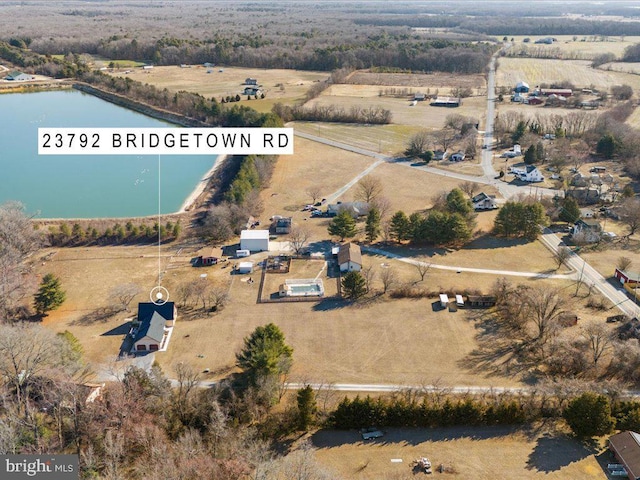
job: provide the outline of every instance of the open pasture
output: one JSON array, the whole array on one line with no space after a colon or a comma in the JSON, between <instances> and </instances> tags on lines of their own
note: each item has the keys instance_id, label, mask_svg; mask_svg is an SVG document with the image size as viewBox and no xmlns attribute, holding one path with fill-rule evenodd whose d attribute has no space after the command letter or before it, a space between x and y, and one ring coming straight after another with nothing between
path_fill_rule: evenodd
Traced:
<instances>
[{"instance_id":1,"label":"open pasture","mask_svg":"<svg viewBox=\"0 0 640 480\"><path fill-rule=\"evenodd\" d=\"M565 60L503 57L499 59L499 64L496 75L496 86L512 88L520 81L526 81L532 88L539 84L565 81L573 83L577 88L594 88L607 91L614 85L628 84L635 90L640 89L640 76L624 73L591 68L588 60Z\"/></svg>"},{"instance_id":2,"label":"open pasture","mask_svg":"<svg viewBox=\"0 0 640 480\"><path fill-rule=\"evenodd\" d=\"M552 44L534 44L536 40L547 37L548 36L528 35L521 35L517 36L508 36L509 40L514 39L513 47L516 51L521 47L525 47L533 52L547 52L565 59L590 60L599 54L612 53L618 57L622 56L626 48L640 42L640 37L636 36L628 36L618 37L606 36L576 35L574 40L574 35L548 35L558 40ZM526 43L522 42L525 38L529 38L530 42Z\"/></svg>"},{"instance_id":3,"label":"open pasture","mask_svg":"<svg viewBox=\"0 0 640 480\"><path fill-rule=\"evenodd\" d=\"M269 111L275 101L289 104L301 100L312 84L324 80L329 76L326 72L315 72L279 69L260 69L217 66L208 68L200 65L194 65L183 68L176 66L157 66L150 70L145 70L138 68L127 70L119 69L114 75L121 76L128 76L135 80L153 85L160 89L166 88L173 92L183 90L198 93L208 98L213 97L219 100L223 97L241 95L242 103L260 111ZM266 94L264 99L252 100L248 101L242 93L245 87L244 82L246 78L255 78Z\"/></svg>"},{"instance_id":4,"label":"open pasture","mask_svg":"<svg viewBox=\"0 0 640 480\"><path fill-rule=\"evenodd\" d=\"M436 107L430 106L428 100L419 102L414 106L410 105L412 98L407 97L399 98L379 95L381 87L376 85L363 85L341 84L332 85L318 97L307 102L305 106L335 106L349 111L353 107L358 108L379 107L392 111L392 123L410 126L417 126L428 129L441 129L447 116L454 113L479 119L483 118L486 101L486 97L472 97L462 99L462 105L457 108ZM447 95L450 91L442 88L438 90L440 95ZM432 88L432 93L436 92Z\"/></svg>"}]
</instances>

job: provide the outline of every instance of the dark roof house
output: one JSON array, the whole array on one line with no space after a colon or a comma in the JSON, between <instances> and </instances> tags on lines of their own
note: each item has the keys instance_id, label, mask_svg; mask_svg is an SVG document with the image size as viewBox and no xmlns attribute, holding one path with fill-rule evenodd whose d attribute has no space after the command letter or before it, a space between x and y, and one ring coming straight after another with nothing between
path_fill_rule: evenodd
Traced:
<instances>
[{"instance_id":1,"label":"dark roof house","mask_svg":"<svg viewBox=\"0 0 640 480\"><path fill-rule=\"evenodd\" d=\"M626 472L629 479L634 480L640 479L640 434L630 431L626 431L612 436L609 440L609 448L623 467Z\"/></svg>"},{"instance_id":2,"label":"dark roof house","mask_svg":"<svg viewBox=\"0 0 640 480\"><path fill-rule=\"evenodd\" d=\"M135 334L133 341L133 350L142 352L147 351L157 351L165 347L166 327L172 327L175 321L177 315L177 311L173 302L166 302L160 305L149 302L138 304L138 314L137 319L139 326Z\"/></svg>"}]
</instances>

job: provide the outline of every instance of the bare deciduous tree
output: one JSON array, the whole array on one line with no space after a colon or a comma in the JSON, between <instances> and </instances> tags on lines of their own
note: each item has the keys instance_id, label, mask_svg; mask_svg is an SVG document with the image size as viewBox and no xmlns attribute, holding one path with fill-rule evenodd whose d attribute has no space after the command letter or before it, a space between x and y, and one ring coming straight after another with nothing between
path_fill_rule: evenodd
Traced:
<instances>
[{"instance_id":1,"label":"bare deciduous tree","mask_svg":"<svg viewBox=\"0 0 640 480\"><path fill-rule=\"evenodd\" d=\"M390 200L386 197L380 195L374 199L371 203L371 208L377 209L380 214L380 217L383 221L387 217L391 210L391 204Z\"/></svg>"},{"instance_id":2,"label":"bare deciduous tree","mask_svg":"<svg viewBox=\"0 0 640 480\"><path fill-rule=\"evenodd\" d=\"M617 261L616 268L622 271L629 269L632 263L631 259L627 257L623 256L620 256Z\"/></svg>"},{"instance_id":3,"label":"bare deciduous tree","mask_svg":"<svg viewBox=\"0 0 640 480\"><path fill-rule=\"evenodd\" d=\"M373 268L373 266L367 266L369 267L364 267L360 270L365 280L365 284L367 292L371 291L371 286L376 275L376 273Z\"/></svg>"},{"instance_id":4,"label":"bare deciduous tree","mask_svg":"<svg viewBox=\"0 0 640 480\"><path fill-rule=\"evenodd\" d=\"M621 220L625 223L629 230L627 238L631 237L640 227L640 198L631 197L622 202L618 211Z\"/></svg>"},{"instance_id":5,"label":"bare deciduous tree","mask_svg":"<svg viewBox=\"0 0 640 480\"><path fill-rule=\"evenodd\" d=\"M459 185L460 189L472 199L475 195L480 189L480 187L478 183L470 181L466 181Z\"/></svg>"},{"instance_id":6,"label":"bare deciduous tree","mask_svg":"<svg viewBox=\"0 0 640 480\"><path fill-rule=\"evenodd\" d=\"M382 183L378 177L367 175L357 182L356 191L354 195L354 199L371 204L373 202L383 193L383 189Z\"/></svg>"},{"instance_id":7,"label":"bare deciduous tree","mask_svg":"<svg viewBox=\"0 0 640 480\"><path fill-rule=\"evenodd\" d=\"M304 191L309 195L309 196L312 200L313 205L314 204L321 198L322 192L322 188L318 185L313 185L309 187Z\"/></svg>"},{"instance_id":8,"label":"bare deciduous tree","mask_svg":"<svg viewBox=\"0 0 640 480\"><path fill-rule=\"evenodd\" d=\"M588 344L594 368L597 368L598 363L605 352L612 348L612 344L613 338L611 332L606 325L599 323L593 323L584 327L582 333Z\"/></svg>"},{"instance_id":9,"label":"bare deciduous tree","mask_svg":"<svg viewBox=\"0 0 640 480\"><path fill-rule=\"evenodd\" d=\"M431 267L431 263L420 262L414 263L414 265L417 270L420 277L420 281L424 281L424 279Z\"/></svg>"},{"instance_id":10,"label":"bare deciduous tree","mask_svg":"<svg viewBox=\"0 0 640 480\"><path fill-rule=\"evenodd\" d=\"M392 268L383 268L380 274L380 278L382 282L383 286L383 294L386 294L389 289L395 284L397 280L395 272Z\"/></svg>"},{"instance_id":11,"label":"bare deciduous tree","mask_svg":"<svg viewBox=\"0 0 640 480\"><path fill-rule=\"evenodd\" d=\"M142 290L136 283L119 284L111 290L109 295L111 304L117 306L118 311L129 311L129 305L136 296L142 292Z\"/></svg>"},{"instance_id":12,"label":"bare deciduous tree","mask_svg":"<svg viewBox=\"0 0 640 480\"><path fill-rule=\"evenodd\" d=\"M311 237L311 232L306 226L302 225L293 225L290 232L288 236L288 240L291 247L294 252L298 255L303 251Z\"/></svg>"},{"instance_id":13,"label":"bare deciduous tree","mask_svg":"<svg viewBox=\"0 0 640 480\"><path fill-rule=\"evenodd\" d=\"M572 253L571 249L569 247L565 247L563 246L554 251L553 256L557 263L559 268L571 257Z\"/></svg>"},{"instance_id":14,"label":"bare deciduous tree","mask_svg":"<svg viewBox=\"0 0 640 480\"><path fill-rule=\"evenodd\" d=\"M533 287L522 290L523 296L522 300L526 307L528 318L535 328L536 332L535 340L543 343L547 340L549 335L556 329L558 317L565 311L562 308L564 302L556 290L545 287Z\"/></svg>"}]
</instances>

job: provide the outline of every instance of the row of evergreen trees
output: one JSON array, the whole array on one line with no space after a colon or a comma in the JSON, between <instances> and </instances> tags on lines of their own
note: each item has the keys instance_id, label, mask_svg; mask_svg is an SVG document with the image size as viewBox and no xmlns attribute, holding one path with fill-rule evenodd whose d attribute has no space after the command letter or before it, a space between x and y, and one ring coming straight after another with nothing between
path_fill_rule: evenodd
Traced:
<instances>
[{"instance_id":1,"label":"row of evergreen trees","mask_svg":"<svg viewBox=\"0 0 640 480\"><path fill-rule=\"evenodd\" d=\"M85 228L79 223L75 223L71 226L65 222L56 227L49 227L48 240L52 246L75 246L95 244L101 245L133 243L154 243L158 241L158 236L163 242L175 240L183 230L179 219L176 223L169 221L164 224L155 223L151 224L136 224L128 220L124 225L118 222L103 229L89 224Z\"/></svg>"}]
</instances>

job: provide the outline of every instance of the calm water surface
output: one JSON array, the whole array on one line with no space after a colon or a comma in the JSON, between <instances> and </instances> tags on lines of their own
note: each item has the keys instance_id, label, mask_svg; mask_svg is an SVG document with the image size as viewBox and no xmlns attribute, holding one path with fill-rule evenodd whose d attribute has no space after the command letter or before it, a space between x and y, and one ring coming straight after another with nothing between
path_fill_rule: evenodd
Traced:
<instances>
[{"instance_id":1,"label":"calm water surface","mask_svg":"<svg viewBox=\"0 0 640 480\"><path fill-rule=\"evenodd\" d=\"M170 127L167 123L131 111L77 91L52 91L23 94L0 94L0 203L10 200L18 200L25 204L29 212L41 218L80 218L146 216L158 214L158 156L37 156L37 128L42 127ZM161 213L176 212L215 161L215 156L162 156L160 160L161 180Z\"/></svg>"}]
</instances>

